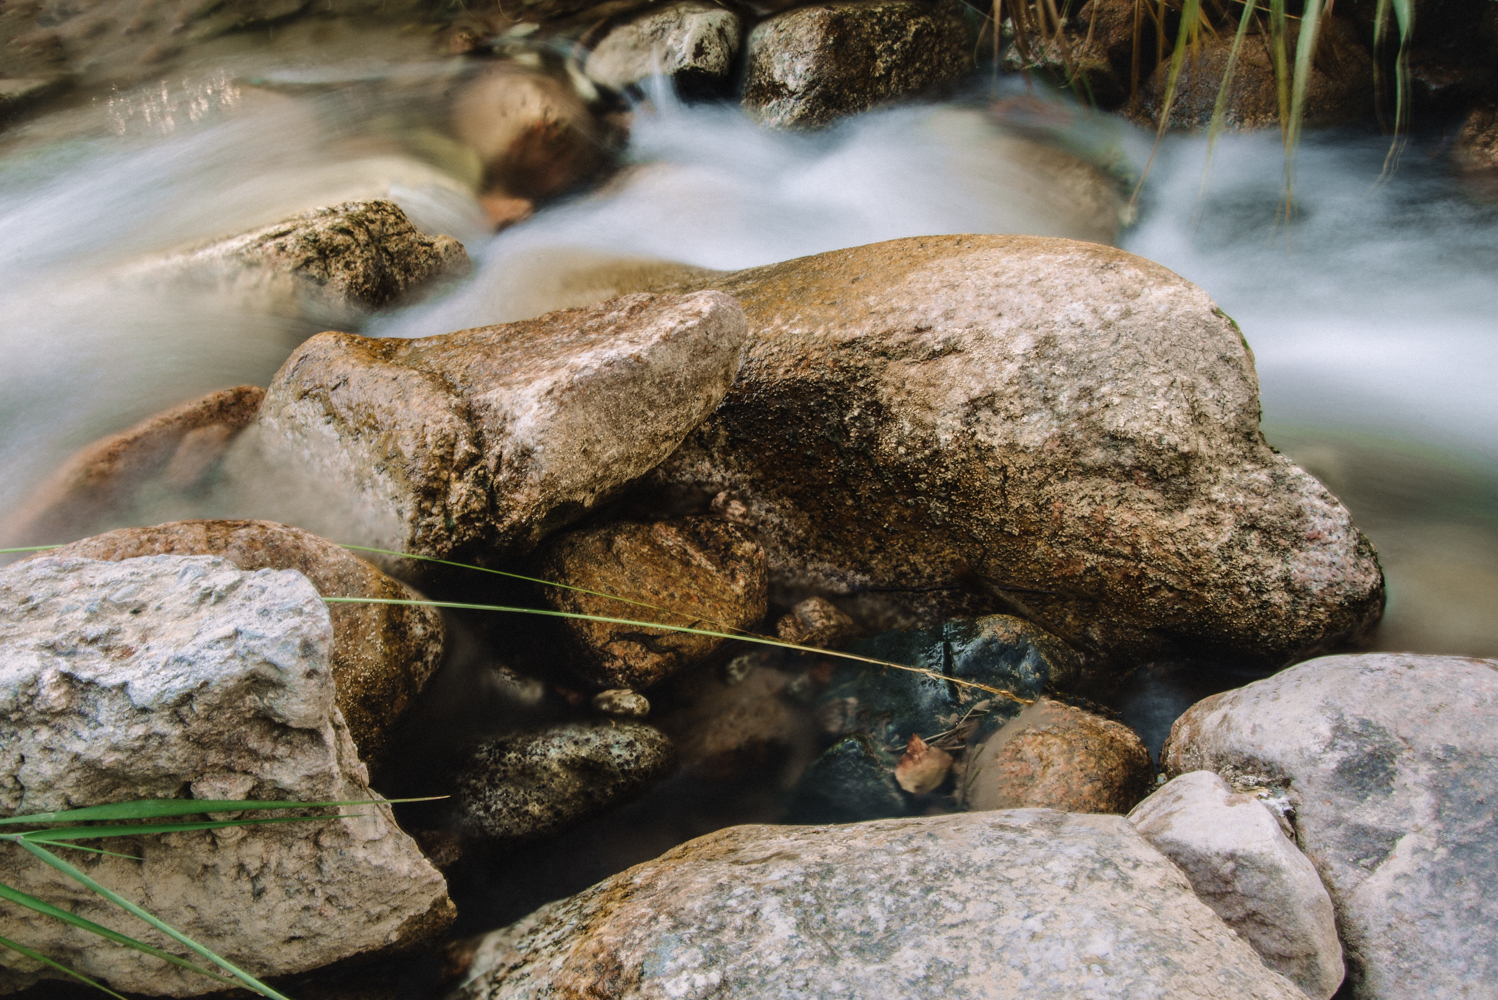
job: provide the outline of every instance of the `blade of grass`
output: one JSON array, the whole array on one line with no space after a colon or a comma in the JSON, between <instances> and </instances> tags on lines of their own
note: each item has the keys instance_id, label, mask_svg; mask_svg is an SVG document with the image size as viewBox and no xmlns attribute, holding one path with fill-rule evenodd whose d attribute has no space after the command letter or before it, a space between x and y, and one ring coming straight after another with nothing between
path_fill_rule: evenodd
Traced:
<instances>
[{"instance_id":1,"label":"blade of grass","mask_svg":"<svg viewBox=\"0 0 1498 1000\"><path fill-rule=\"evenodd\" d=\"M0 818L0 825L22 824L37 825L47 823L160 818L221 812L335 808L340 807L430 801L446 796L419 798L304 802L273 800L155 799L116 803L51 812L36 813Z\"/></svg>"},{"instance_id":2,"label":"blade of grass","mask_svg":"<svg viewBox=\"0 0 1498 1000\"><path fill-rule=\"evenodd\" d=\"M460 610L477 610L514 613L625 625L753 643L858 662L925 675L938 680L995 694L1025 705L1033 704L1033 700L1024 698L1008 690L950 676L934 671L839 651L823 649L750 634L738 634L651 622L555 610L442 601L351 597L323 597L326 603L360 603L439 607Z\"/></svg>"},{"instance_id":3,"label":"blade of grass","mask_svg":"<svg viewBox=\"0 0 1498 1000\"><path fill-rule=\"evenodd\" d=\"M45 863L152 926L212 963L219 966L246 986L273 1000L291 1000L152 914L94 880L85 873L39 845L20 839L20 846Z\"/></svg>"},{"instance_id":4,"label":"blade of grass","mask_svg":"<svg viewBox=\"0 0 1498 1000\"><path fill-rule=\"evenodd\" d=\"M144 836L169 833L190 832L256 825L293 823L345 818L340 813L314 816L266 817L243 818L230 820L167 824L150 824L119 826L85 826L51 829L21 834L0 835L0 839L37 843L54 840L100 839L131 836Z\"/></svg>"},{"instance_id":5,"label":"blade of grass","mask_svg":"<svg viewBox=\"0 0 1498 1000\"><path fill-rule=\"evenodd\" d=\"M1165 93L1160 112L1156 137L1149 156L1130 200L1131 205L1136 204L1169 125L1186 51L1198 36L1201 15L1200 0L1185 0L1175 46L1172 52ZM1156 36L1163 39L1163 32Z\"/></svg>"},{"instance_id":6,"label":"blade of grass","mask_svg":"<svg viewBox=\"0 0 1498 1000\"><path fill-rule=\"evenodd\" d=\"M0 935L0 945L57 970L91 987L119 1000L127 1000L127 998L96 981L62 964L8 938Z\"/></svg>"}]
</instances>

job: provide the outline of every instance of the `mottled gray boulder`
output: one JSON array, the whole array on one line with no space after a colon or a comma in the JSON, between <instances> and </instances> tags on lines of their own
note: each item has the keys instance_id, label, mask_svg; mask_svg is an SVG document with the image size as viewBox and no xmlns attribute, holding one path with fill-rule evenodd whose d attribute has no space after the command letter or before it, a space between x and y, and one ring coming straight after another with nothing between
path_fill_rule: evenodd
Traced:
<instances>
[{"instance_id":1,"label":"mottled gray boulder","mask_svg":"<svg viewBox=\"0 0 1498 1000\"><path fill-rule=\"evenodd\" d=\"M1206 769L1216 771L1239 789L1257 786L1282 791L1293 809L1297 843L1315 865L1335 907L1351 996L1363 1000L1452 1000L1498 994L1498 828L1493 809L1493 789L1498 786L1498 661L1401 654L1371 654L1315 659L1253 684L1199 701L1178 720L1162 753L1162 767L1170 774Z\"/></svg>"},{"instance_id":2,"label":"mottled gray boulder","mask_svg":"<svg viewBox=\"0 0 1498 1000\"><path fill-rule=\"evenodd\" d=\"M663 282L662 291L719 288L741 301L752 332L741 373L723 403L650 478L665 495L734 496L767 553L773 583L827 593L882 589L932 621L983 600L989 609L1012 608L1084 653L1093 672L1154 655L1186 653L1273 664L1368 630L1381 614L1384 584L1372 549L1342 505L1308 474L1271 449L1260 434L1258 385L1251 352L1237 327L1202 290L1157 264L1106 246L1038 237L942 236L895 240L728 274Z\"/></svg>"},{"instance_id":3,"label":"mottled gray boulder","mask_svg":"<svg viewBox=\"0 0 1498 1000\"><path fill-rule=\"evenodd\" d=\"M419 339L375 339L329 331L304 342L277 373L233 467L234 478L257 516L301 525L332 538L444 558L503 559L524 552L560 527L593 509L658 463L718 404L737 370L746 327L739 305L720 292L681 296L632 295L590 308L553 313L539 319ZM409 563L389 567L400 576L414 571Z\"/></svg>"},{"instance_id":4,"label":"mottled gray boulder","mask_svg":"<svg viewBox=\"0 0 1498 1000\"><path fill-rule=\"evenodd\" d=\"M1331 899L1309 859L1295 846L1281 816L1251 795L1237 793L1212 771L1193 771L1174 778L1134 808L1128 818L1145 838L1184 871L1198 897L1255 948L1267 965L1296 983L1312 1000L1328 1000L1343 983L1344 970Z\"/></svg>"},{"instance_id":5,"label":"mottled gray boulder","mask_svg":"<svg viewBox=\"0 0 1498 1000\"><path fill-rule=\"evenodd\" d=\"M1176 1000L1303 1000L1299 990L1270 969L1194 895L1181 872L1145 842L1122 817L1070 815L1044 809L881 821L840 827L737 826L699 838L565 900L555 902L480 941L457 999L486 1000L544 996L605 996L613 998L780 998L833 997L1036 1000L1076 997Z\"/></svg>"},{"instance_id":6,"label":"mottled gray boulder","mask_svg":"<svg viewBox=\"0 0 1498 1000\"><path fill-rule=\"evenodd\" d=\"M504 844L517 843L554 834L577 822L637 796L670 771L676 762L675 748L664 734L651 726L635 722L611 721L598 723L570 723L509 734L477 746L456 776L453 801L458 829L467 836Z\"/></svg>"},{"instance_id":7,"label":"mottled gray boulder","mask_svg":"<svg viewBox=\"0 0 1498 1000\"><path fill-rule=\"evenodd\" d=\"M336 689L336 703L364 762L376 762L388 750L390 733L442 661L444 633L443 618L435 608L406 605L350 603L328 606L334 634L329 663ZM343 547L300 529L266 521L188 520L141 528L126 528L87 538L50 552L49 556L68 556L115 561L149 555L213 555L225 558L242 570L291 569L304 574L323 597L350 597L411 601L423 597Z\"/></svg>"},{"instance_id":8,"label":"mottled gray boulder","mask_svg":"<svg viewBox=\"0 0 1498 1000\"><path fill-rule=\"evenodd\" d=\"M649 12L610 31L589 54L584 69L591 78L618 89L645 81L658 74L682 84L694 85L724 79L732 72L744 31L739 16L730 9L700 0L688 0Z\"/></svg>"},{"instance_id":9,"label":"mottled gray boulder","mask_svg":"<svg viewBox=\"0 0 1498 1000\"><path fill-rule=\"evenodd\" d=\"M326 607L305 576L285 569L245 572L217 557L154 556L111 563L61 556L29 560L0 571L0 811L8 815L151 797L327 801L371 799L367 775L337 707L329 656L333 633ZM454 915L443 880L382 806L344 807L342 819L250 829L138 838L122 851L145 861L94 854L71 859L92 876L260 977L291 974L418 941L442 930ZM9 906L0 915L0 932L123 991L184 996L209 991L213 982ZM118 910L16 851L0 852L0 881L106 924L118 923ZM9 951L0 953L0 990L13 990L58 974ZM163 948L176 946L138 923L128 930Z\"/></svg>"},{"instance_id":10,"label":"mottled gray boulder","mask_svg":"<svg viewBox=\"0 0 1498 1000\"><path fill-rule=\"evenodd\" d=\"M925 3L914 0L857 0L793 8L763 21L748 34L743 104L764 124L781 127L816 127L840 117L957 82L972 66L972 42L958 4L946 2Z\"/></svg>"}]
</instances>

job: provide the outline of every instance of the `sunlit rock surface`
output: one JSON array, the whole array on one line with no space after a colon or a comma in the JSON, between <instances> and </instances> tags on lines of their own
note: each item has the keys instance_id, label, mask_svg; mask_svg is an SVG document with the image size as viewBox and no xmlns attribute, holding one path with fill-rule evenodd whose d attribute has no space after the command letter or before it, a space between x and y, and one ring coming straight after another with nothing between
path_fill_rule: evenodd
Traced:
<instances>
[{"instance_id":1,"label":"sunlit rock surface","mask_svg":"<svg viewBox=\"0 0 1498 1000\"><path fill-rule=\"evenodd\" d=\"M679 85L692 86L722 80L731 74L742 40L743 28L739 15L729 8L699 0L689 0L652 11L609 31L588 56L584 69L592 78L619 90L648 80L657 75L671 78Z\"/></svg>"}]
</instances>

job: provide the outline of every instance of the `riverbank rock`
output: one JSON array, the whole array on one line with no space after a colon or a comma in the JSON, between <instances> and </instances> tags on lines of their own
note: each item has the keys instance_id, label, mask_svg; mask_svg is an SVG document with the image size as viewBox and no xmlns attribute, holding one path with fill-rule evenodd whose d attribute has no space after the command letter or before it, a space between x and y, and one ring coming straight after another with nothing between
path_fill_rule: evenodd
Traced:
<instances>
[{"instance_id":1,"label":"riverbank rock","mask_svg":"<svg viewBox=\"0 0 1498 1000\"><path fill-rule=\"evenodd\" d=\"M972 596L1035 621L1086 655L1089 680L1105 679L1114 665L1168 652L1271 665L1365 633L1381 615L1384 585L1373 551L1342 505L1315 480L1269 447L1259 432L1258 386L1251 352L1234 323L1198 288L1157 264L1099 245L1036 237L944 236L895 240L738 272L663 283L663 291L720 288L740 300L753 332L739 377L721 405L646 482L667 495L735 496L767 554L773 584L802 585L816 593L886 590L931 622Z\"/></svg>"},{"instance_id":2,"label":"riverbank rock","mask_svg":"<svg viewBox=\"0 0 1498 1000\"><path fill-rule=\"evenodd\" d=\"M1351 997L1361 1000L1443 1000L1498 992L1498 826L1493 818L1492 789L1498 781L1498 661L1400 654L1323 657L1197 703L1176 722L1162 755L1162 767L1171 775L1204 769L1217 772L1238 788L1263 787L1283 792L1293 809L1297 843L1315 865L1335 905Z\"/></svg>"},{"instance_id":3,"label":"riverbank rock","mask_svg":"<svg viewBox=\"0 0 1498 1000\"><path fill-rule=\"evenodd\" d=\"M1211 771L1194 771L1176 777L1135 807L1127 818L1149 842L1183 870L1198 897L1261 954L1266 965L1290 979L1314 1000L1329 1000L1342 984L1344 970L1331 899L1309 859L1295 846L1279 815L1250 795L1235 792Z\"/></svg>"},{"instance_id":4,"label":"riverbank rock","mask_svg":"<svg viewBox=\"0 0 1498 1000\"><path fill-rule=\"evenodd\" d=\"M850 823L904 816L911 808L896 780L897 757L865 733L856 733L838 740L811 764L798 782L786 811L786 822L798 824Z\"/></svg>"},{"instance_id":5,"label":"riverbank rock","mask_svg":"<svg viewBox=\"0 0 1498 1000\"><path fill-rule=\"evenodd\" d=\"M435 608L381 604L331 604L328 608L334 634L329 664L335 684L337 703L363 761L378 761L389 748L389 734L442 661L444 628L440 613ZM297 528L271 522L198 520L173 522L152 527L121 529L79 541L48 553L48 557L74 557L113 561L153 555L210 555L223 557L243 571L263 569L296 570L308 578L321 596L420 601L423 597L341 546Z\"/></svg>"},{"instance_id":6,"label":"riverbank rock","mask_svg":"<svg viewBox=\"0 0 1498 1000\"><path fill-rule=\"evenodd\" d=\"M1335 16L1322 18L1321 32L1306 91L1303 122L1307 127L1343 124L1370 116L1375 109L1373 97L1373 61L1351 24ZM1224 118L1228 127L1242 129L1275 128L1280 124L1278 86L1275 75L1273 52L1268 34L1251 34L1245 40L1234 71ZM1199 48L1187 52L1183 62L1170 112L1170 129L1201 129L1210 124L1232 46L1233 34L1225 31L1213 38L1204 38ZM1166 58L1153 70L1125 111L1127 116L1150 128L1158 127L1166 95L1171 59ZM1293 68L1295 36L1291 31L1288 60Z\"/></svg>"},{"instance_id":7,"label":"riverbank rock","mask_svg":"<svg viewBox=\"0 0 1498 1000\"><path fill-rule=\"evenodd\" d=\"M659 74L687 91L709 90L731 74L742 42L743 26L735 11L700 0L688 0L649 12L608 32L588 56L583 69L591 78L617 90L642 83Z\"/></svg>"},{"instance_id":8,"label":"riverbank rock","mask_svg":"<svg viewBox=\"0 0 1498 1000\"><path fill-rule=\"evenodd\" d=\"M308 579L292 571L243 571L215 556L153 556L112 563L49 555L0 570L0 812L9 815L153 797L322 801L371 799L367 777L337 706L329 659L333 633L327 609ZM122 851L135 858L69 854L72 864L258 976L286 975L421 941L442 931L455 915L442 878L398 827L386 805L340 808L335 820L133 839ZM215 989L211 981L50 920L8 907L0 916L0 932L121 991L186 996ZM15 850L0 854L0 881L99 922L117 923L119 910ZM57 973L9 952L0 956L0 989L16 989ZM158 947L176 949L170 940L139 924L129 932Z\"/></svg>"},{"instance_id":9,"label":"riverbank rock","mask_svg":"<svg viewBox=\"0 0 1498 1000\"><path fill-rule=\"evenodd\" d=\"M1125 725L1049 699L1040 699L1006 722L981 728L972 739L973 746L959 786L961 803L971 811L1044 807L1079 813L1126 813L1149 792L1152 770L1149 754L1136 733Z\"/></svg>"},{"instance_id":10,"label":"riverbank rock","mask_svg":"<svg viewBox=\"0 0 1498 1000\"><path fill-rule=\"evenodd\" d=\"M1491 201L1498 201L1498 103L1488 103L1475 108L1467 115L1456 138L1452 153L1453 162L1469 183Z\"/></svg>"},{"instance_id":11,"label":"riverbank rock","mask_svg":"<svg viewBox=\"0 0 1498 1000\"><path fill-rule=\"evenodd\" d=\"M701 837L480 939L457 999L508 1000L554 990L558 995L703 998L712 997L973 997L994 1000L1052 1000L1059 997L1295 1000L1303 994L1272 971L1192 893L1184 876L1119 817L1068 815L1041 809L894 820L838 827L740 826Z\"/></svg>"},{"instance_id":12,"label":"riverbank rock","mask_svg":"<svg viewBox=\"0 0 1498 1000\"><path fill-rule=\"evenodd\" d=\"M231 441L254 420L265 392L257 386L241 386L215 392L172 408L80 449L34 491L30 499L8 521L3 544L7 547L61 542L129 522L163 495L192 495L202 491L212 480Z\"/></svg>"},{"instance_id":13,"label":"riverbank rock","mask_svg":"<svg viewBox=\"0 0 1498 1000\"><path fill-rule=\"evenodd\" d=\"M854 620L826 598L815 596L799 602L788 613L777 620L776 631L778 638L797 645L831 648L855 634L857 630Z\"/></svg>"},{"instance_id":14,"label":"riverbank rock","mask_svg":"<svg viewBox=\"0 0 1498 1000\"><path fill-rule=\"evenodd\" d=\"M567 723L543 729L520 731L477 746L460 771L455 782L454 804L458 828L465 836L507 846L551 835L581 820L639 795L674 768L677 756L669 739L660 731L643 723L613 721L601 723Z\"/></svg>"},{"instance_id":15,"label":"riverbank rock","mask_svg":"<svg viewBox=\"0 0 1498 1000\"><path fill-rule=\"evenodd\" d=\"M699 517L643 524L621 523L564 534L547 545L535 571L541 578L576 589L544 588L545 601L559 611L658 622L726 633L756 625L766 614L768 578L763 550L739 527L718 519ZM577 655L573 667L591 682L602 687L649 688L687 665L700 660L722 644L723 639L634 626L573 619L562 624ZM625 600L611 600L598 594L614 595Z\"/></svg>"},{"instance_id":16,"label":"riverbank rock","mask_svg":"<svg viewBox=\"0 0 1498 1000\"><path fill-rule=\"evenodd\" d=\"M515 557L593 508L661 461L720 400L737 370L747 325L737 304L721 292L680 296L633 295L586 309L559 312L534 320L417 339L375 339L329 331L312 338L295 351L273 380L233 475L265 510L256 514L380 548L475 562ZM388 567L402 578L418 572L407 563Z\"/></svg>"},{"instance_id":17,"label":"riverbank rock","mask_svg":"<svg viewBox=\"0 0 1498 1000\"><path fill-rule=\"evenodd\" d=\"M744 106L764 124L775 127L808 128L826 125L838 117L952 85L972 68L971 40L958 6L948 2L922 3L915 0L858 0L794 8L761 22L750 32L746 46L746 74L742 98Z\"/></svg>"}]
</instances>

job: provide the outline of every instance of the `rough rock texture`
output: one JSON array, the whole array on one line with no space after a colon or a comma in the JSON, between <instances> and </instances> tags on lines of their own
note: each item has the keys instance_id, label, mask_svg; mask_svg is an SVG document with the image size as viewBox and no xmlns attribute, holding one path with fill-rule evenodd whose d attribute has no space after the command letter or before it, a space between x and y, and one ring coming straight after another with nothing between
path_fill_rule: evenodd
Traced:
<instances>
[{"instance_id":1,"label":"rough rock texture","mask_svg":"<svg viewBox=\"0 0 1498 1000\"><path fill-rule=\"evenodd\" d=\"M679 84L714 81L727 77L731 72L742 41L743 29L740 19L732 10L700 0L686 0L651 12L611 30L590 53L584 67L589 76L618 90L660 75L675 79Z\"/></svg>"},{"instance_id":2,"label":"rough rock texture","mask_svg":"<svg viewBox=\"0 0 1498 1000\"><path fill-rule=\"evenodd\" d=\"M768 579L764 552L741 528L721 520L702 517L645 524L620 523L569 533L548 544L536 570L541 578L595 593L545 587L545 600L558 610L634 620L653 621L722 632L746 628L758 623L766 613ZM645 689L718 648L723 639L592 621L568 620L563 624L579 654L574 667L599 686ZM596 594L611 594L625 600L611 600Z\"/></svg>"},{"instance_id":3,"label":"rough rock texture","mask_svg":"<svg viewBox=\"0 0 1498 1000\"><path fill-rule=\"evenodd\" d=\"M788 613L776 621L776 633L780 639L800 645L830 648L856 633L856 625L853 619L824 597L815 596L799 602Z\"/></svg>"},{"instance_id":4,"label":"rough rock texture","mask_svg":"<svg viewBox=\"0 0 1498 1000\"><path fill-rule=\"evenodd\" d=\"M24 506L9 519L2 536L4 546L44 544L76 538L129 520L137 508L148 506L153 495L162 491L191 494L209 482L231 440L254 419L265 391L257 386L242 386L211 393L153 416L121 432L92 443L75 453L33 493Z\"/></svg>"},{"instance_id":5,"label":"rough rock texture","mask_svg":"<svg viewBox=\"0 0 1498 1000\"><path fill-rule=\"evenodd\" d=\"M1239 788L1258 786L1282 789L1293 809L1298 844L1314 863L1334 903L1352 997L1365 1000L1470 998L1498 994L1498 826L1493 818L1492 791L1498 781L1498 661L1398 654L1323 657L1197 703L1178 720L1162 753L1162 767L1171 774L1204 769L1216 771Z\"/></svg>"},{"instance_id":6,"label":"rough rock texture","mask_svg":"<svg viewBox=\"0 0 1498 1000\"><path fill-rule=\"evenodd\" d=\"M972 67L971 40L958 6L950 2L923 3L912 0L874 0L870 2L842 2L796 8L763 21L748 34L743 104L765 124L780 127L813 127L827 124L837 117L952 84Z\"/></svg>"},{"instance_id":7,"label":"rough rock texture","mask_svg":"<svg viewBox=\"0 0 1498 1000\"><path fill-rule=\"evenodd\" d=\"M1178 1000L1297 1000L1302 996L1194 897L1183 875L1119 817L1068 815L1043 809L887 821L839 827L735 826L695 840L482 938L459 997L468 1000L553 996L644 998L972 998L1054 1000L1065 997Z\"/></svg>"},{"instance_id":8,"label":"rough rock texture","mask_svg":"<svg viewBox=\"0 0 1498 1000\"><path fill-rule=\"evenodd\" d=\"M374 339L332 332L313 337L294 352L272 381L238 475L258 482L290 477L271 493L290 497L293 515L275 517L317 530L319 516L327 518L326 533L382 548L448 558L504 559L534 547L546 535L577 518L656 465L718 404L737 370L746 328L740 307L724 294L632 295L591 308L554 313L539 319L420 339Z\"/></svg>"},{"instance_id":9,"label":"rough rock texture","mask_svg":"<svg viewBox=\"0 0 1498 1000\"><path fill-rule=\"evenodd\" d=\"M1286 976L1314 1000L1328 1000L1343 983L1344 970L1331 899L1309 859L1294 845L1278 814L1252 796L1235 792L1211 771L1195 771L1176 777L1135 807L1128 817L1142 835L1184 871L1197 896L1254 948L1269 967Z\"/></svg>"},{"instance_id":10,"label":"rough rock texture","mask_svg":"<svg viewBox=\"0 0 1498 1000\"><path fill-rule=\"evenodd\" d=\"M976 736L982 744L973 746L960 784L962 801L968 809L977 811L1016 808L1041 807L1081 813L1126 813L1148 793L1152 770L1148 751L1134 731L1119 723L1049 699L1041 699L990 733Z\"/></svg>"},{"instance_id":11,"label":"rough rock texture","mask_svg":"<svg viewBox=\"0 0 1498 1000\"><path fill-rule=\"evenodd\" d=\"M441 663L445 628L440 614L435 608L370 604L332 604L328 608L334 631L329 663L336 689L336 703L365 762L380 759L387 749L391 730ZM213 555L225 558L242 570L289 569L303 573L322 596L359 597L404 600L422 599L418 594L343 547L300 529L268 521L176 521L154 527L121 529L78 541L47 554L115 561L149 555Z\"/></svg>"},{"instance_id":12,"label":"rough rock texture","mask_svg":"<svg viewBox=\"0 0 1498 1000\"><path fill-rule=\"evenodd\" d=\"M1305 100L1304 123L1308 126L1335 125L1368 117L1375 109L1373 97L1373 60L1358 38L1354 26L1336 17L1324 18ZM1246 38L1236 66L1225 115L1227 126L1251 130L1279 125L1279 99L1269 35L1251 35ZM1170 114L1170 128L1205 128L1210 123L1232 45L1233 34L1225 31L1185 57ZM1171 60L1166 57L1142 85L1125 113L1149 127L1157 128L1165 97ZM1288 59L1294 60L1293 41Z\"/></svg>"},{"instance_id":13,"label":"rough rock texture","mask_svg":"<svg viewBox=\"0 0 1498 1000\"><path fill-rule=\"evenodd\" d=\"M469 259L462 244L448 236L429 237L417 231L394 202L375 200L342 204L310 211L267 227L203 247L167 261L161 266L179 270L187 276L270 284L295 284L299 295L336 309L377 310L438 279L461 276L469 269Z\"/></svg>"},{"instance_id":14,"label":"rough rock texture","mask_svg":"<svg viewBox=\"0 0 1498 1000\"><path fill-rule=\"evenodd\" d=\"M901 591L936 620L942 603L974 591L1037 622L1101 664L1173 651L1275 665L1312 648L1362 634L1381 614L1384 585L1374 554L1343 506L1309 475L1269 448L1258 431L1258 387L1250 350L1236 327L1201 290L1160 266L1113 248L1056 239L1003 236L946 236L896 240L678 284L668 289L720 288L740 299L753 332L740 375L722 405L651 478L661 489L736 496L767 552L772 577L832 593L869 586Z\"/></svg>"},{"instance_id":15,"label":"rough rock texture","mask_svg":"<svg viewBox=\"0 0 1498 1000\"><path fill-rule=\"evenodd\" d=\"M1457 137L1453 152L1453 157L1458 166L1465 170L1498 170L1498 104L1487 104L1475 108L1468 114Z\"/></svg>"},{"instance_id":16,"label":"rough rock texture","mask_svg":"<svg viewBox=\"0 0 1498 1000\"><path fill-rule=\"evenodd\" d=\"M567 723L543 729L521 731L484 743L475 749L455 780L454 804L459 828L467 836L505 843L516 843L551 835L580 820L637 796L674 767L677 758L670 740L656 728L640 723L615 721L600 723Z\"/></svg>"},{"instance_id":17,"label":"rough rock texture","mask_svg":"<svg viewBox=\"0 0 1498 1000\"><path fill-rule=\"evenodd\" d=\"M148 797L323 800L368 799L373 795L336 703L329 656L333 633L326 607L305 577L290 571L245 572L216 557L154 556L115 563L51 556L0 570L0 813L17 814ZM442 930L454 915L441 877L395 824L387 807L363 806L334 821L115 841L117 850L146 860L74 854L73 864L258 976L290 974L420 939ZM182 996L204 992L212 982L126 949L99 946L97 938L7 906L0 914L0 932L123 991ZM108 925L120 920L114 907L11 850L0 854L0 881ZM53 973L9 951L0 955L0 989L15 989ZM161 947L176 947L137 923L128 930Z\"/></svg>"}]
</instances>

